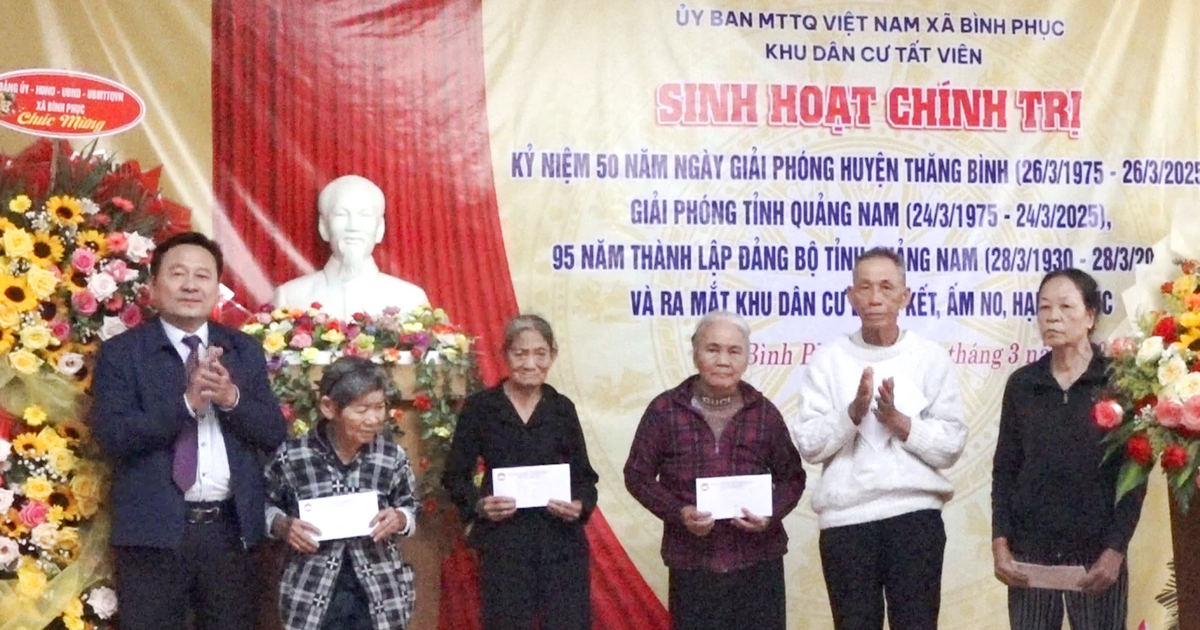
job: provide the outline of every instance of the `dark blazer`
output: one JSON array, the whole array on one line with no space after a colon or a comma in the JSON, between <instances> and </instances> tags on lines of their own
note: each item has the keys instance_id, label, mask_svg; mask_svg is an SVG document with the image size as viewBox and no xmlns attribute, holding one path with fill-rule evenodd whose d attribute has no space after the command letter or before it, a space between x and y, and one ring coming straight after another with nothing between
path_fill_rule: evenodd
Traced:
<instances>
[{"instance_id":1,"label":"dark blazer","mask_svg":"<svg viewBox=\"0 0 1200 630\"><path fill-rule=\"evenodd\" d=\"M186 367L156 317L103 343L99 353L93 383L94 400L91 415L92 430L103 451L113 460L112 502L114 517L111 544L175 549L180 545L185 524L183 494L172 479L173 447L179 432L194 421L185 404ZM243 547L249 549L264 537L264 490L260 455L274 450L286 437L286 423L268 380L263 349L251 336L209 321L209 345L223 348L222 361L241 393L235 410L217 412L229 462L231 491L235 500Z\"/></svg>"}]
</instances>

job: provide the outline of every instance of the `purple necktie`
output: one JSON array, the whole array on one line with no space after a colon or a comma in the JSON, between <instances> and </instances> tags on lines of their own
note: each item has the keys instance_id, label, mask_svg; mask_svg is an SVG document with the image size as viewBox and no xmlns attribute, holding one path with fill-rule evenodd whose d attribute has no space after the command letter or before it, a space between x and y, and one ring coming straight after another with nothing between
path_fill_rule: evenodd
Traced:
<instances>
[{"instance_id":1,"label":"purple necktie","mask_svg":"<svg viewBox=\"0 0 1200 630\"><path fill-rule=\"evenodd\" d=\"M196 478L198 451L198 428L196 423L191 423L180 433L176 440L173 458L173 480L180 489L185 492L194 485ZM199 354L198 350L201 344L201 339L193 334L183 338L183 342L190 350L186 364L188 378L199 365Z\"/></svg>"}]
</instances>

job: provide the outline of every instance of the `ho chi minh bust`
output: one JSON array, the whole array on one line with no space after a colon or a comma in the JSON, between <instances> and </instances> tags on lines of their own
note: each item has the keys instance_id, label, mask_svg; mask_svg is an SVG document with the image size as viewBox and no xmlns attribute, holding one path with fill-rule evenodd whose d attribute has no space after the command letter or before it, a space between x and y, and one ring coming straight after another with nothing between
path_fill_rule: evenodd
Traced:
<instances>
[{"instance_id":1,"label":"ho chi minh bust","mask_svg":"<svg viewBox=\"0 0 1200 630\"><path fill-rule=\"evenodd\" d=\"M383 238L385 231L384 209L385 199L382 190L369 180L354 174L333 179L321 192L318 199L319 234L331 246L332 254L323 269L291 280L277 287L273 301L276 307L306 308L319 301L324 311L337 318L346 319L358 312L378 316L388 307L398 307L406 312L428 302L426 294L420 287L380 271L372 256L373 249Z\"/></svg>"}]
</instances>

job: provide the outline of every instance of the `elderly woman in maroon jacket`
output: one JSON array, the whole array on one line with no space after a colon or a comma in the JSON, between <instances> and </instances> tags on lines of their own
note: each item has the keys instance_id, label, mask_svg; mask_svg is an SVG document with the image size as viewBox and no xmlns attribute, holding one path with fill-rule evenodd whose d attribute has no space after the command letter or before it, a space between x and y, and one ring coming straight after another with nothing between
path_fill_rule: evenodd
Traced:
<instances>
[{"instance_id":1,"label":"elderly woman in maroon jacket","mask_svg":"<svg viewBox=\"0 0 1200 630\"><path fill-rule=\"evenodd\" d=\"M782 630L787 626L783 563L788 540L781 521L798 503L805 485L805 471L779 410L760 392L742 380L749 358L749 326L739 315L716 310L702 318L692 338L693 357L698 373L653 399L640 422L624 470L626 487L639 502L665 522L661 555L669 569L669 605L673 627L691 630L741 628ZM768 474L772 477L772 515L768 517L744 511L741 517L718 521L709 513L697 511L696 480L700 478Z\"/></svg>"}]
</instances>

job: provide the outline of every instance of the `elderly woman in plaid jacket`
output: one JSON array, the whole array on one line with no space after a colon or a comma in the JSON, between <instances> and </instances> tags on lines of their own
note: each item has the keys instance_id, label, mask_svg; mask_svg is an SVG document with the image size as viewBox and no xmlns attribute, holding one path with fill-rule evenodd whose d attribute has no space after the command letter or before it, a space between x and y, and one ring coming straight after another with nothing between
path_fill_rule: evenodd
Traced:
<instances>
[{"instance_id":1,"label":"elderly woman in plaid jacket","mask_svg":"<svg viewBox=\"0 0 1200 630\"><path fill-rule=\"evenodd\" d=\"M286 541L290 548L280 586L279 601L283 626L289 630L400 630L406 627L414 607L415 593L412 568L402 560L395 537L414 533L418 507L414 497L414 475L405 453L383 429L387 411L386 398L390 382L381 368L364 359L343 357L329 366L320 382L322 421L307 435L287 440L278 450L266 470L267 492L267 518L272 536ZM297 518L299 501L369 491L377 492L380 510L370 523L371 536L319 541L320 533L313 525Z\"/></svg>"}]
</instances>

